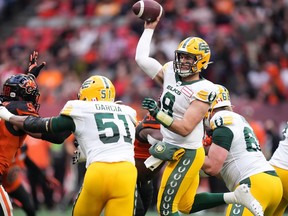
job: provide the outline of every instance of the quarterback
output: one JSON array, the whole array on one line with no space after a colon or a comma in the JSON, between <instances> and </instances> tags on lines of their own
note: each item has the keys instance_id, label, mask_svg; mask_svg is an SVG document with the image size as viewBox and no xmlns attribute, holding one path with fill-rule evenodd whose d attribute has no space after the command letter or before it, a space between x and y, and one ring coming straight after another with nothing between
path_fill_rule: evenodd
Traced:
<instances>
[{"instance_id":1,"label":"quarterback","mask_svg":"<svg viewBox=\"0 0 288 216\"><path fill-rule=\"evenodd\" d=\"M74 135L85 156L87 169L82 187L74 204L72 215L77 216L100 215L103 209L106 216L114 216L119 214L124 215L133 215L134 208L137 172L135 165L134 155L134 151L136 112L132 107L114 103L115 95L115 90L114 86L110 80L103 76L92 76L83 82L78 95L78 100L71 100L66 103L61 111L59 116L47 118L42 118L31 116L19 116L11 114L3 106L0 116L4 119L26 131L42 133L52 133L62 131L71 131Z\"/></svg>"},{"instance_id":2,"label":"quarterback","mask_svg":"<svg viewBox=\"0 0 288 216\"><path fill-rule=\"evenodd\" d=\"M157 210L160 215L171 216L177 216L180 212L186 214L194 212L192 209L195 197L199 184L199 172L204 162L205 154L202 144L202 140L204 133L203 120L211 105L215 99L219 89L211 82L203 78L200 73L208 67L211 53L208 44L202 39L198 37L189 37L183 40L175 51L175 59L163 65L153 58L149 57L150 45L154 31L160 19L160 16L155 22L145 22L144 29L137 46L135 59L140 68L151 78L162 86L162 94L160 98L160 107L155 100L149 98L145 98L142 103L142 107L150 112L150 113L161 125L160 129L163 136L162 140L149 149L150 153L155 157L162 160L167 161L167 166L165 166L160 185L157 201ZM220 195L221 202L226 203L233 201L225 196ZM261 215L261 211L256 210L255 215ZM232 200L237 202L241 200Z\"/></svg>"}]
</instances>

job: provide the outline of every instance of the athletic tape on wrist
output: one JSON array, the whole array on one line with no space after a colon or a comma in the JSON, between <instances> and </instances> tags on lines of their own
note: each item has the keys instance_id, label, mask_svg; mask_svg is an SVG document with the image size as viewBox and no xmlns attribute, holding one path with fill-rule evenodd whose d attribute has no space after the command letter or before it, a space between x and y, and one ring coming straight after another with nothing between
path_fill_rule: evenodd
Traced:
<instances>
[{"instance_id":1,"label":"athletic tape on wrist","mask_svg":"<svg viewBox=\"0 0 288 216\"><path fill-rule=\"evenodd\" d=\"M162 111L159 111L156 116L156 119L162 124L166 127L172 126L170 125L173 123L174 119Z\"/></svg>"}]
</instances>

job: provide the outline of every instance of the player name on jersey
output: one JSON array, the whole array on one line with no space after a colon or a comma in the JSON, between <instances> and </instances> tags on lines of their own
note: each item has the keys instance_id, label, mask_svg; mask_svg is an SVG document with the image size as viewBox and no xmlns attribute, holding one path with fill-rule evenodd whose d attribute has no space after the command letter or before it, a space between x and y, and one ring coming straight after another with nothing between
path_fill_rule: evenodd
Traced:
<instances>
[{"instance_id":1,"label":"player name on jersey","mask_svg":"<svg viewBox=\"0 0 288 216\"><path fill-rule=\"evenodd\" d=\"M113 105L99 104L95 104L95 106L96 110L100 110L111 111L116 112L114 111L118 112L122 112L122 111L121 107L117 105Z\"/></svg>"}]
</instances>

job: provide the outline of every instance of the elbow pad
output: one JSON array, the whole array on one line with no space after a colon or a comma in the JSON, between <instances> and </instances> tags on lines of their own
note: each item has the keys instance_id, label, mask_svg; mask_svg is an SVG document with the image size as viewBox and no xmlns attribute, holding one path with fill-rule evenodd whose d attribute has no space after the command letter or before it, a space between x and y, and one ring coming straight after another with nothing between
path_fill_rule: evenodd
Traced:
<instances>
[{"instance_id":1,"label":"elbow pad","mask_svg":"<svg viewBox=\"0 0 288 216\"><path fill-rule=\"evenodd\" d=\"M32 116L29 116L25 119L23 127L25 129L23 130L33 133L42 133L51 132L51 130L49 126L51 118L44 118Z\"/></svg>"}]
</instances>

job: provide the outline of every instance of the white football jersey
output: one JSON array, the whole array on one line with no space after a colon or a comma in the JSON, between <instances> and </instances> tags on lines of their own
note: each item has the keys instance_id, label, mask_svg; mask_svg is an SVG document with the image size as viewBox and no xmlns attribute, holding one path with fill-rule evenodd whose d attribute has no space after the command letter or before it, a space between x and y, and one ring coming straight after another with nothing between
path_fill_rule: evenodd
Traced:
<instances>
[{"instance_id":1,"label":"white football jersey","mask_svg":"<svg viewBox=\"0 0 288 216\"><path fill-rule=\"evenodd\" d=\"M199 80L191 82L181 82L178 75L174 72L173 67L173 62L168 62L163 66L164 78L163 87L163 91L160 99L161 105L161 110L167 114L175 119L182 119L186 111L190 105L192 101L196 100L200 100L204 102L211 103L215 100L218 89L213 83L203 78ZM161 125L161 132L163 135L163 141L171 144L180 146L189 149L196 149L202 146L202 139L204 135L204 129L203 122L202 120L188 136L184 137L173 132Z\"/></svg>"},{"instance_id":2,"label":"white football jersey","mask_svg":"<svg viewBox=\"0 0 288 216\"><path fill-rule=\"evenodd\" d=\"M242 180L252 175L263 172L268 171L275 170L269 163L262 152L258 141L251 127L245 119L240 115L234 112L224 110L216 113L215 114L210 121L211 128L215 128L224 126L230 129L233 134L233 138L229 152L221 170L221 175L227 187L230 191L234 190L235 186Z\"/></svg>"},{"instance_id":3,"label":"white football jersey","mask_svg":"<svg viewBox=\"0 0 288 216\"><path fill-rule=\"evenodd\" d=\"M285 139L280 141L279 144L278 148L276 150L273 154L269 162L274 166L287 170L288 170L288 140L286 137Z\"/></svg>"},{"instance_id":4,"label":"white football jersey","mask_svg":"<svg viewBox=\"0 0 288 216\"><path fill-rule=\"evenodd\" d=\"M89 101L71 100L66 103L60 113L62 115L70 116L73 120L76 128L74 134L86 157L86 167L93 162L110 162L129 161L134 163L134 146L135 134L136 112L133 108L124 105L116 104L112 102L96 101Z\"/></svg>"}]
</instances>

